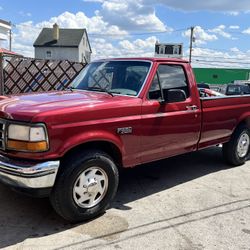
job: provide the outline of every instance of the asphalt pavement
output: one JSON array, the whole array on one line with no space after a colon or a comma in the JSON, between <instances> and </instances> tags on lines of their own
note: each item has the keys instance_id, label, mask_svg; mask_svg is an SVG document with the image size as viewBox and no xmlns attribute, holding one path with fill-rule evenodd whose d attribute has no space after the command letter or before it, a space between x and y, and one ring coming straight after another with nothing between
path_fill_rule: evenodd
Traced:
<instances>
[{"instance_id":1,"label":"asphalt pavement","mask_svg":"<svg viewBox=\"0 0 250 250\"><path fill-rule=\"evenodd\" d=\"M215 249L250 250L250 161L239 167L231 168L223 162L220 148L214 148L184 155L145 165L124 171L120 183L118 193L110 209L103 215L89 222L77 224L68 223L55 214L48 199L36 199L21 195L0 184L0 248L9 249L124 249L173 249L188 250Z\"/></svg>"}]
</instances>

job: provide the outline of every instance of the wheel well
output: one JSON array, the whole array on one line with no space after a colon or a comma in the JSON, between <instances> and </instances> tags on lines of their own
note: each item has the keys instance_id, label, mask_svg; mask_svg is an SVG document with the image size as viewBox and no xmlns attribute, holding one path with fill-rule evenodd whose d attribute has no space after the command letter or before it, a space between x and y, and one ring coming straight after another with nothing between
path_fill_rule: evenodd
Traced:
<instances>
[{"instance_id":1,"label":"wheel well","mask_svg":"<svg viewBox=\"0 0 250 250\"><path fill-rule=\"evenodd\" d=\"M236 129L241 126L245 126L249 128L250 128L250 118L246 118L248 119L243 120L237 125Z\"/></svg>"},{"instance_id":2,"label":"wheel well","mask_svg":"<svg viewBox=\"0 0 250 250\"><path fill-rule=\"evenodd\" d=\"M115 162L118 168L122 167L122 155L118 147L112 143L105 141L91 141L93 142L88 142L77 146L73 148L66 153L63 158L65 159L69 157L73 154L77 154L79 151L88 150L94 150L94 149L103 151L109 155Z\"/></svg>"},{"instance_id":3,"label":"wheel well","mask_svg":"<svg viewBox=\"0 0 250 250\"><path fill-rule=\"evenodd\" d=\"M248 118L244 121L247 127L250 128L250 118Z\"/></svg>"}]
</instances>

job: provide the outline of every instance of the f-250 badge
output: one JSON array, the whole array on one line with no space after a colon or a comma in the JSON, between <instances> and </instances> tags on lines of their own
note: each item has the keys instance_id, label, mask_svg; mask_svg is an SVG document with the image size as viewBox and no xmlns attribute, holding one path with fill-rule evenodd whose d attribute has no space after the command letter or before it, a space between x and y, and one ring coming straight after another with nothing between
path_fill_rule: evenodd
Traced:
<instances>
[{"instance_id":1,"label":"f-250 badge","mask_svg":"<svg viewBox=\"0 0 250 250\"><path fill-rule=\"evenodd\" d=\"M123 128L117 128L117 133L120 134L131 134L132 132L132 127L125 127Z\"/></svg>"}]
</instances>

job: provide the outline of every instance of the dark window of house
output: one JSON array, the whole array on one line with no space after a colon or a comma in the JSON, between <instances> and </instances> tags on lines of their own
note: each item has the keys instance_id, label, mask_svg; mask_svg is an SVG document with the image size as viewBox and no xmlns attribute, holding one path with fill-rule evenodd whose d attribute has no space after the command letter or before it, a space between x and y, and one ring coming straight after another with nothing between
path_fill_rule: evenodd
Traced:
<instances>
[{"instance_id":1,"label":"dark window of house","mask_svg":"<svg viewBox=\"0 0 250 250\"><path fill-rule=\"evenodd\" d=\"M51 58L52 54L51 51L46 51L46 58Z\"/></svg>"}]
</instances>

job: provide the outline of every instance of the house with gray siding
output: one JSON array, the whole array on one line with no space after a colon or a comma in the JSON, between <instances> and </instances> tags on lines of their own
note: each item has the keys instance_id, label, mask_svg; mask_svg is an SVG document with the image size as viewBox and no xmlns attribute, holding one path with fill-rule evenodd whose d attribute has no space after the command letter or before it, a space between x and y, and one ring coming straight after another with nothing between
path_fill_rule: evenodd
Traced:
<instances>
[{"instance_id":1,"label":"house with gray siding","mask_svg":"<svg viewBox=\"0 0 250 250\"><path fill-rule=\"evenodd\" d=\"M53 24L53 28L43 28L33 45L35 49L35 58L40 59L63 60L67 60L77 62L89 63L91 59L91 53L92 53L86 29L61 29L57 24Z\"/></svg>"}]
</instances>

